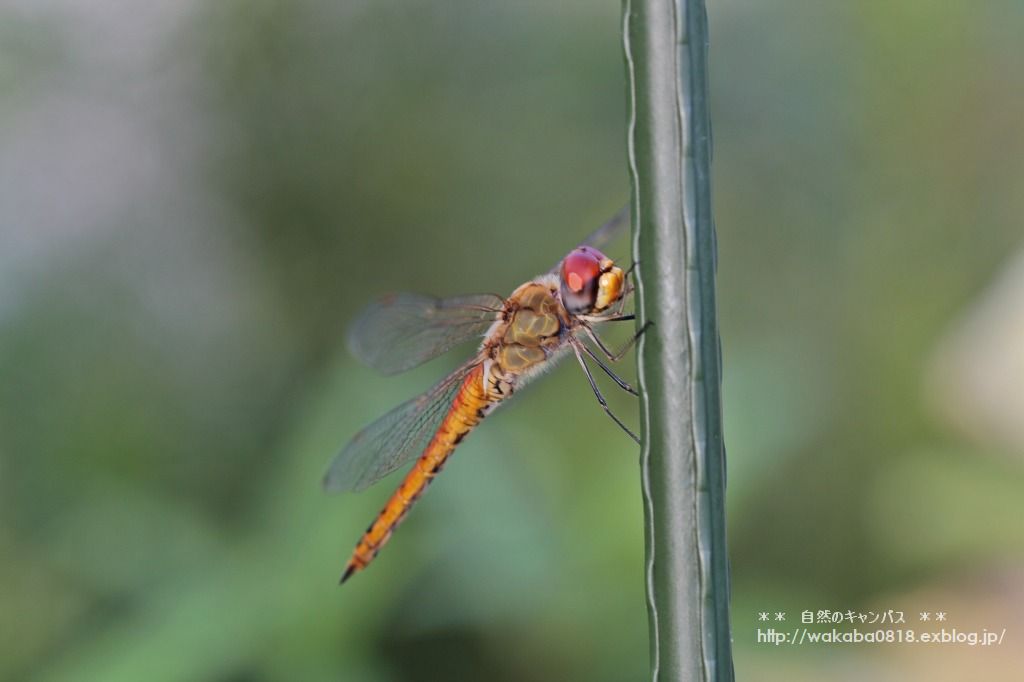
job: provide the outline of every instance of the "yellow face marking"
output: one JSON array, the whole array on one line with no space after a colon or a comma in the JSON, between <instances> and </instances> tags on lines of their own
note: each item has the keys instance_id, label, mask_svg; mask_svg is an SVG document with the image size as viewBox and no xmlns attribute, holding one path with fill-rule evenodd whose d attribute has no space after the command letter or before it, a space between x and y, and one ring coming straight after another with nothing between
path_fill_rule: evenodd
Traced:
<instances>
[{"instance_id":1,"label":"yellow face marking","mask_svg":"<svg viewBox=\"0 0 1024 682\"><path fill-rule=\"evenodd\" d=\"M610 259L602 263L602 268L606 267L609 269L601 275L599 281L599 285L594 310L597 312L604 310L619 300L622 296L624 285L624 274L622 270L616 266L612 265Z\"/></svg>"}]
</instances>

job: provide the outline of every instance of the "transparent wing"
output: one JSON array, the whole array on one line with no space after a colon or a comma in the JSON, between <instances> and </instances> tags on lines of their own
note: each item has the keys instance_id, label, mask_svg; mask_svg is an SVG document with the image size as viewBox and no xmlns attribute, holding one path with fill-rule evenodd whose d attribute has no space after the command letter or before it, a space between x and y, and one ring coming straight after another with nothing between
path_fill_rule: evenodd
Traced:
<instances>
[{"instance_id":1,"label":"transparent wing","mask_svg":"<svg viewBox=\"0 0 1024 682\"><path fill-rule=\"evenodd\" d=\"M580 242L578 246L590 246L602 251L608 243L621 234L623 230L629 227L630 221L630 207L626 204L615 215ZM561 260L548 272L557 273Z\"/></svg>"},{"instance_id":2,"label":"transparent wing","mask_svg":"<svg viewBox=\"0 0 1024 682\"><path fill-rule=\"evenodd\" d=\"M429 443L447 414L467 374L479 363L475 359L453 372L427 392L400 405L381 417L358 433L333 460L323 480L323 486L328 492L355 491L362 490L420 455Z\"/></svg>"},{"instance_id":3,"label":"transparent wing","mask_svg":"<svg viewBox=\"0 0 1024 682\"><path fill-rule=\"evenodd\" d=\"M368 306L352 324L348 337L348 348L360 361L389 376L412 368L437 356L464 341L483 335L501 310L504 302L502 298L493 294L468 295L443 299L417 294L400 293L390 295Z\"/></svg>"}]
</instances>

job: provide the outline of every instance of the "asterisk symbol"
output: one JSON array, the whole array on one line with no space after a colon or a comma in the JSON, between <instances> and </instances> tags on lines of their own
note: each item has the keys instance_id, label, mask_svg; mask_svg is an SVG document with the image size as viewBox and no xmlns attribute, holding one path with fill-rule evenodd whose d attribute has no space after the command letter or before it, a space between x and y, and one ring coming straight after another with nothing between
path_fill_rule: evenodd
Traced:
<instances>
[{"instance_id":1,"label":"asterisk symbol","mask_svg":"<svg viewBox=\"0 0 1024 682\"><path fill-rule=\"evenodd\" d=\"M929 612L922 612L921 611L919 620L922 621L926 621L930 620L930 616Z\"/></svg>"},{"instance_id":2,"label":"asterisk symbol","mask_svg":"<svg viewBox=\"0 0 1024 682\"><path fill-rule=\"evenodd\" d=\"M761 621L766 621L770 618L767 612L760 612L758 615L758 620Z\"/></svg>"},{"instance_id":3,"label":"asterisk symbol","mask_svg":"<svg viewBox=\"0 0 1024 682\"><path fill-rule=\"evenodd\" d=\"M946 613L944 612L937 612L935 615L935 620L940 621L945 621L946 619Z\"/></svg>"},{"instance_id":4,"label":"asterisk symbol","mask_svg":"<svg viewBox=\"0 0 1024 682\"><path fill-rule=\"evenodd\" d=\"M784 621L785 619L785 613L783 612L776 612L775 616L775 620L778 621Z\"/></svg>"}]
</instances>

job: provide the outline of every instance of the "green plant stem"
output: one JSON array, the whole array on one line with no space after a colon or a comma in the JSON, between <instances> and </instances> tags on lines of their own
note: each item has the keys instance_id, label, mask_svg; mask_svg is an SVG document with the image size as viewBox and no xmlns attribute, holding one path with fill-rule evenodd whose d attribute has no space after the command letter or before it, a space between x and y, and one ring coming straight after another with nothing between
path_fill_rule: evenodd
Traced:
<instances>
[{"instance_id":1,"label":"green plant stem","mask_svg":"<svg viewBox=\"0 0 1024 682\"><path fill-rule=\"evenodd\" d=\"M710 187L711 138L707 85L707 21L703 0L624 0L623 36L630 92L628 155L631 173L637 322L644 331L637 352L641 401L642 479L646 524L646 574L653 678L657 680L733 680L729 615L729 577L724 514L725 468L721 418L721 360L714 291L716 250Z\"/></svg>"}]
</instances>

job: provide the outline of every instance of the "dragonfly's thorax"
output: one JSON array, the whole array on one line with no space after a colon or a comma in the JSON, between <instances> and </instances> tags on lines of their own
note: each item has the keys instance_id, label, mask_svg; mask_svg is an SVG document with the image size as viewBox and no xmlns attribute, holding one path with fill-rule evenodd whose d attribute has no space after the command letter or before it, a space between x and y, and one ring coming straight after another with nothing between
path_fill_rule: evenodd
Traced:
<instances>
[{"instance_id":1,"label":"dragonfly's thorax","mask_svg":"<svg viewBox=\"0 0 1024 682\"><path fill-rule=\"evenodd\" d=\"M510 295L499 319L492 328L484 343L484 348L489 361L486 379L490 385L486 389L496 398L507 397L530 374L538 369L563 344L562 333L570 324L570 318L557 297L557 286L543 277L521 286Z\"/></svg>"}]
</instances>

